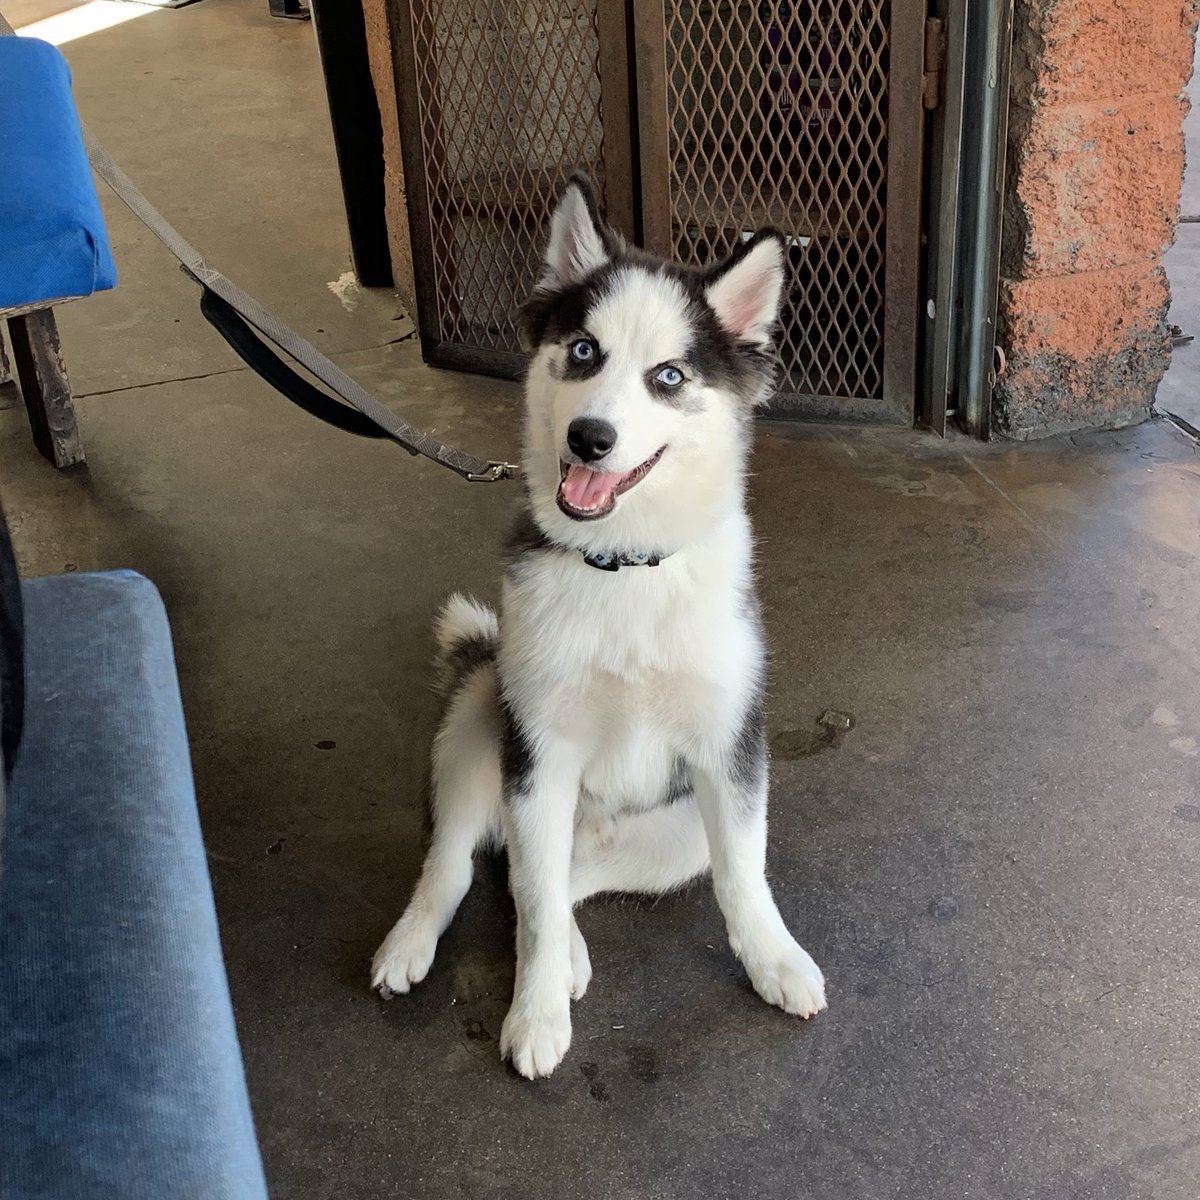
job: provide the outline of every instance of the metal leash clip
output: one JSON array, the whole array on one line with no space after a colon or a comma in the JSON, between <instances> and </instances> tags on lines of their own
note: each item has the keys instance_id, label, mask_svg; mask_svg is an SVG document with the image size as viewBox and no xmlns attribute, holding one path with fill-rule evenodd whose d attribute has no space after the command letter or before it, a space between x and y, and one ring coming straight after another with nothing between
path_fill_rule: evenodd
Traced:
<instances>
[{"instance_id":1,"label":"metal leash clip","mask_svg":"<svg viewBox=\"0 0 1200 1200\"><path fill-rule=\"evenodd\" d=\"M488 471L481 473L467 473L464 478L469 482L496 482L519 477L520 470L519 465L500 461L489 460Z\"/></svg>"}]
</instances>

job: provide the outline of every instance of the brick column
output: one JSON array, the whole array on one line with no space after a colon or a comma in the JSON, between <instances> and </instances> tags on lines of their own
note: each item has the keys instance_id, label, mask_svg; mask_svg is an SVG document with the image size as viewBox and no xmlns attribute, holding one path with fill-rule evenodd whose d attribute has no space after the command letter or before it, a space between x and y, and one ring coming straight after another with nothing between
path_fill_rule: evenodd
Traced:
<instances>
[{"instance_id":1,"label":"brick column","mask_svg":"<svg viewBox=\"0 0 1200 1200\"><path fill-rule=\"evenodd\" d=\"M1170 355L1166 318L1170 294L1160 258L1174 237L1184 158L1182 120L1187 108L1183 90L1191 71L1198 0L1016 0L998 336L1009 363L994 392L993 425L1000 435L1026 439L1078 428L1128 424L1145 419Z\"/></svg>"}]
</instances>

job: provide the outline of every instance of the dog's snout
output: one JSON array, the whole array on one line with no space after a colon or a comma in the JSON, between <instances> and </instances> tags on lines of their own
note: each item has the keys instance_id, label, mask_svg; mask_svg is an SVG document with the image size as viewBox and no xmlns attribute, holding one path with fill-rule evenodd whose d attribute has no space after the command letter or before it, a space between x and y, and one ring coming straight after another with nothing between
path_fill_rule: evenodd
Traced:
<instances>
[{"instance_id":1,"label":"dog's snout","mask_svg":"<svg viewBox=\"0 0 1200 1200\"><path fill-rule=\"evenodd\" d=\"M582 417L572 421L567 431L567 444L572 453L585 463L603 459L613 448L617 439L617 432L612 424L600 418Z\"/></svg>"}]
</instances>

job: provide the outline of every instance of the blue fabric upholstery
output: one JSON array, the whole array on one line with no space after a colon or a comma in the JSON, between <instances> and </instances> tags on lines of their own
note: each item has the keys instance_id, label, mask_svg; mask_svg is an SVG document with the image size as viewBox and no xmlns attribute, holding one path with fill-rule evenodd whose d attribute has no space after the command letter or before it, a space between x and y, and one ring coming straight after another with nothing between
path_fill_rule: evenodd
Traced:
<instances>
[{"instance_id":1,"label":"blue fabric upholstery","mask_svg":"<svg viewBox=\"0 0 1200 1200\"><path fill-rule=\"evenodd\" d=\"M132 571L38 579L24 583L27 630L27 723L9 794L0 870L0 1196L7 1200L261 1200L266 1194L235 1031L194 795L167 618L155 587Z\"/></svg>"},{"instance_id":2,"label":"blue fabric upholstery","mask_svg":"<svg viewBox=\"0 0 1200 1200\"><path fill-rule=\"evenodd\" d=\"M24 691L24 646L22 592L14 553L2 506L0 504L0 761L0 839L2 834L4 784L13 767L23 721Z\"/></svg>"},{"instance_id":3,"label":"blue fabric upholstery","mask_svg":"<svg viewBox=\"0 0 1200 1200\"><path fill-rule=\"evenodd\" d=\"M58 49L34 38L0 37L0 309L87 295L116 285L116 273L72 96L69 68Z\"/></svg>"}]
</instances>

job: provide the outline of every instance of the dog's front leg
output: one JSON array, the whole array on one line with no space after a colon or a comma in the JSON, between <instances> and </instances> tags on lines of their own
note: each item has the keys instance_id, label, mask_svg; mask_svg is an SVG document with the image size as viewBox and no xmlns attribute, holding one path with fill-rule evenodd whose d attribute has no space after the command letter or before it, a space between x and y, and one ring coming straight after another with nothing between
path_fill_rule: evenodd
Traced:
<instances>
[{"instance_id":1,"label":"dog's front leg","mask_svg":"<svg viewBox=\"0 0 1200 1200\"><path fill-rule=\"evenodd\" d=\"M751 712L732 744L711 747L694 769L694 789L708 836L716 897L726 921L731 947L744 965L757 992L764 1000L793 1014L808 1018L826 1007L823 977L815 962L790 934L779 912L766 879L767 790L767 755L760 713Z\"/></svg>"},{"instance_id":2,"label":"dog's front leg","mask_svg":"<svg viewBox=\"0 0 1200 1200\"><path fill-rule=\"evenodd\" d=\"M570 880L574 818L581 774L579 756L562 742L541 742L535 749L522 739L519 754L506 754L504 816L511 886L517 914L517 959L514 998L501 1032L500 1051L521 1075L531 1079L550 1075L566 1054L571 1038L570 1002L575 984L572 967L572 915Z\"/></svg>"}]
</instances>

